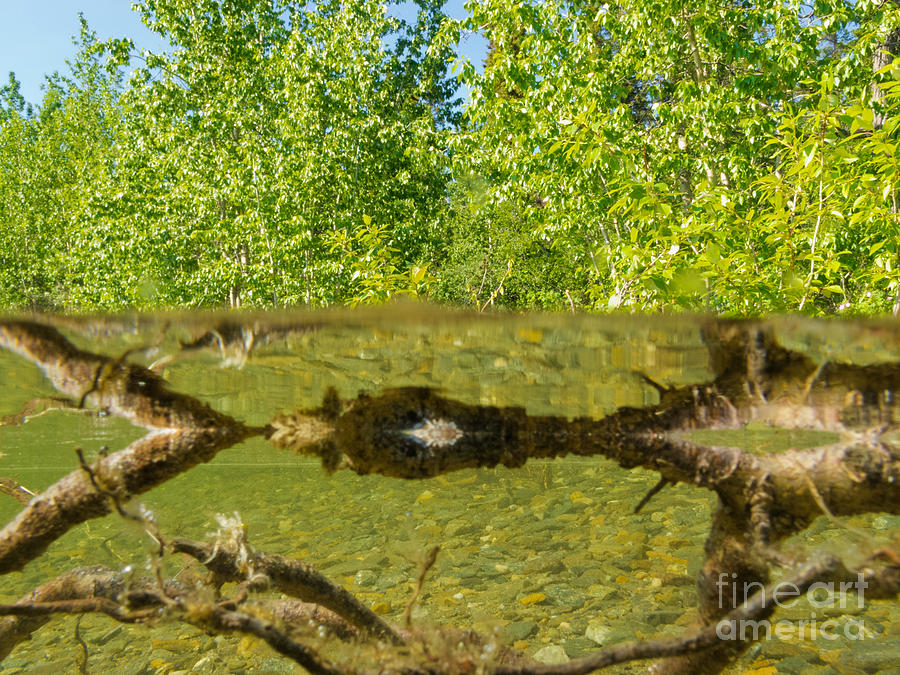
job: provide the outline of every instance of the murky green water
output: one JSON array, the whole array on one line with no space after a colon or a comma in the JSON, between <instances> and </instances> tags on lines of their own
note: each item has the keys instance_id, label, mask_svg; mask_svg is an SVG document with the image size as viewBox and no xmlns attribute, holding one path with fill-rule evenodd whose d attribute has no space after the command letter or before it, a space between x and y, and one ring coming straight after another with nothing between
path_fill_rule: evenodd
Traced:
<instances>
[{"instance_id":1,"label":"murky green water","mask_svg":"<svg viewBox=\"0 0 900 675\"><path fill-rule=\"evenodd\" d=\"M531 462L523 469L467 470L424 481L405 481L342 471L327 476L316 461L295 457L258 438L227 450L141 498L167 535L203 539L216 530L214 514L238 512L248 526L251 543L259 550L302 558L347 587L382 615L400 622L425 551L438 543L442 549L413 616L418 625L445 624L504 632L508 642L532 654L552 646L575 658L621 640L681 634L696 603L695 575L701 561L715 496L684 484L663 491L637 516L632 510L659 477L645 470L626 471L606 460L581 458ZM238 344L223 340L198 350L180 349L219 323L220 317L69 322L63 333L79 347L114 356L133 346L159 344L129 358L146 366L168 357L160 371L176 390L196 396L219 410L250 424L266 424L276 413L317 406L330 385L345 397L406 385L437 387L447 396L469 403L524 407L532 415L603 417L620 407L653 405L659 396L639 375L673 386L709 379L708 358L696 321L532 316L474 318L394 307L380 312L239 318L254 334L250 350L247 330ZM184 625L126 628L104 617L84 617L78 630L88 649L88 672L294 672L294 666L252 639L208 636ZM0 426L0 473L37 492L77 468L76 445L92 458L104 446L117 451L144 433L120 419L53 409L22 424ZM863 617L872 636L868 640L770 640L756 647L733 668L733 673L773 667L785 673L900 673L900 614L895 604L871 602L862 611L832 612L838 621ZM80 565L145 566L149 549L147 538L119 518L111 517L74 528L21 573L4 576L1 601L9 602L61 572ZM786 322L782 340L820 358L878 361L900 360L894 333L847 325ZM75 619L57 619L15 650L2 666L5 673L72 672L75 667ZM27 401L55 393L35 366L0 350L0 417L20 413ZM696 432L702 443L745 446L766 453L823 442L820 435L752 428L737 432ZM787 546L838 549L857 545L846 532L822 518ZM878 538L898 530L900 517L873 514L844 521ZM7 523L18 511L19 504L0 494L0 519ZM806 619L815 608L799 605L785 615ZM175 572L185 563L172 557L167 563Z\"/></svg>"}]
</instances>

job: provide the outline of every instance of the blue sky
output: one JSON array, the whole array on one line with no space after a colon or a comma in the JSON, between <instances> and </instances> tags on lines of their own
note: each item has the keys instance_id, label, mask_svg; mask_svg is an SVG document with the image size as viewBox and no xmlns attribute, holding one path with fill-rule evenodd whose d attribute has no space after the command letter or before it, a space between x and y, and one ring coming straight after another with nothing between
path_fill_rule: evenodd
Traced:
<instances>
[{"instance_id":1,"label":"blue sky","mask_svg":"<svg viewBox=\"0 0 900 675\"><path fill-rule=\"evenodd\" d=\"M72 38L79 33L78 12L82 12L90 25L101 40L113 37L131 37L137 47L160 51L166 48L165 42L142 25L138 14L130 9L130 0L2 0L0 11L0 86L6 83L9 71L14 71L22 86L22 94L30 103L40 103L42 96L41 87L45 75L57 71L65 73L67 69L65 61L74 57L76 51ZM478 36L469 36L461 46L461 51L480 67L486 51L485 41ZM449 0L445 9L452 17L464 16L463 0Z\"/></svg>"}]
</instances>

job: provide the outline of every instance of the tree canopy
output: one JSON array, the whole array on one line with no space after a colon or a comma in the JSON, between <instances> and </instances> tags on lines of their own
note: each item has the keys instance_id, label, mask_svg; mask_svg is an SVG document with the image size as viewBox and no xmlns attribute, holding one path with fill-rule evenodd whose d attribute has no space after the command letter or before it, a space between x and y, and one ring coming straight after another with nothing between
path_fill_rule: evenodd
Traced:
<instances>
[{"instance_id":1,"label":"tree canopy","mask_svg":"<svg viewBox=\"0 0 900 675\"><path fill-rule=\"evenodd\" d=\"M43 102L25 102L12 73L0 99L0 306L82 311L164 307L366 304L404 293L473 306L709 311L730 314L781 312L869 314L900 310L897 123L900 104L900 3L870 1L700 2L482 1L468 3L465 19L449 20L438 0L417 0L415 21L403 21L396 3L366 0L301 3L294 0L145 0L134 5L148 27L170 42L167 53L137 52L127 38L100 42L82 18L79 53L66 74L47 77ZM482 33L491 45L484 68L456 55L466 32Z\"/></svg>"}]
</instances>

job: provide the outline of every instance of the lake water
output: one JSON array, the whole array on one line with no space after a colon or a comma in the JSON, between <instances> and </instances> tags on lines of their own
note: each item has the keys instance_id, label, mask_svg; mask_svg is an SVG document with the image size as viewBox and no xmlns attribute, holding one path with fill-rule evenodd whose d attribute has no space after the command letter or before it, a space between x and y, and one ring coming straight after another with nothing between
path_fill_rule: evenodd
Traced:
<instances>
[{"instance_id":1,"label":"lake water","mask_svg":"<svg viewBox=\"0 0 900 675\"><path fill-rule=\"evenodd\" d=\"M305 559L391 621L400 622L426 551L436 544L442 548L412 616L418 626L447 624L494 633L528 654L582 656L619 641L682 634L696 604L695 580L716 497L710 492L683 484L665 489L637 516L633 508L658 480L658 474L638 469L627 471L600 457L533 461L519 469L465 470L430 479L410 481L338 471L328 476L317 461L274 449L265 439L257 438L235 446L141 497L165 534L203 540L218 529L214 515L240 513L255 549ZM130 354L129 361L156 368L174 390L189 394L246 423L264 426L278 413L318 406L330 386L345 398L402 386L432 386L448 397L472 404L523 407L531 415L602 418L623 406L642 407L658 403L658 392L642 376L669 387L704 382L712 377L698 319L552 316L471 316L412 306L365 311L305 314L130 317L57 321L56 326L79 348L114 357L131 348L153 346ZM2 665L3 673L76 672L80 638L88 648L87 672L147 673L196 672L303 672L253 638L207 635L181 623L144 627L121 626L106 617L84 616L77 628L73 617L57 618L15 649ZM102 449L119 450L145 433L122 419L69 410L33 411L23 424L18 416L29 401L57 394L34 364L0 349L0 474L38 493L77 468L76 446L92 458ZM861 609L817 610L840 622L863 620L870 635L864 640L822 638L763 641L732 666L733 673L900 673L900 606L874 600ZM100 564L117 569L146 566L151 543L135 526L113 516L75 527L21 572L4 576L0 601L10 603L32 588L73 567ZM883 326L783 320L777 327L781 343L820 359L870 363L900 361L900 330ZM759 427L738 431L697 433L699 442L774 452L821 442L820 435ZM805 532L786 543L789 550L844 550L849 546L872 546L822 517ZM898 531L899 517L875 513L841 520L876 541ZM0 494L0 520L8 523L21 508L14 500ZM806 620L816 609L802 602L782 616ZM173 555L166 562L173 574L187 563ZM612 672L639 672L635 665Z\"/></svg>"}]
</instances>

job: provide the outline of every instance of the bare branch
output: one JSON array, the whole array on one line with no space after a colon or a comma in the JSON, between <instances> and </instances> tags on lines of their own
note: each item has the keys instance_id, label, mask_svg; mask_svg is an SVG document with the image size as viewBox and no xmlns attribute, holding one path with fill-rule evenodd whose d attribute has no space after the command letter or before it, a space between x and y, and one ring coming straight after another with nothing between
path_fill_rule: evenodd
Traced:
<instances>
[{"instance_id":1,"label":"bare branch","mask_svg":"<svg viewBox=\"0 0 900 675\"><path fill-rule=\"evenodd\" d=\"M7 478L0 478L0 493L5 494L15 499L23 505L27 505L36 494L29 490L13 479Z\"/></svg>"},{"instance_id":2,"label":"bare branch","mask_svg":"<svg viewBox=\"0 0 900 675\"><path fill-rule=\"evenodd\" d=\"M22 512L0 532L0 574L19 569L42 553L50 543L77 524L110 513L110 501L105 493L111 493L122 503L213 457L221 450L265 430L250 428L210 408L195 398L169 391L163 380L149 370L115 359L99 356L77 349L53 328L30 322L0 322L0 344L37 364L59 391L109 410L151 430L146 436L120 451L99 459L87 472L80 468L60 480L30 502ZM92 481L102 484L101 492L93 488Z\"/></svg>"},{"instance_id":3,"label":"bare branch","mask_svg":"<svg viewBox=\"0 0 900 675\"><path fill-rule=\"evenodd\" d=\"M196 624L219 631L226 632L236 631L259 637L277 652L293 660L314 675L346 675L348 670L334 666L309 648L293 640L272 624L247 614L224 610L220 608L213 608L208 615Z\"/></svg>"},{"instance_id":4,"label":"bare branch","mask_svg":"<svg viewBox=\"0 0 900 675\"><path fill-rule=\"evenodd\" d=\"M333 583L311 566L300 561L264 553L255 552L250 563L255 574L263 576L283 593L309 603L314 603L329 609L363 632L400 644L405 642L404 638L393 628L343 588ZM224 581L240 582L247 578L247 573L235 555L222 546L182 539L176 539L171 542L172 551L191 555Z\"/></svg>"}]
</instances>

